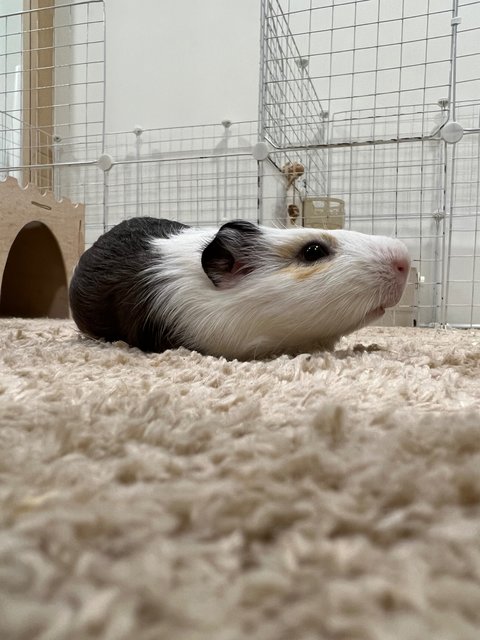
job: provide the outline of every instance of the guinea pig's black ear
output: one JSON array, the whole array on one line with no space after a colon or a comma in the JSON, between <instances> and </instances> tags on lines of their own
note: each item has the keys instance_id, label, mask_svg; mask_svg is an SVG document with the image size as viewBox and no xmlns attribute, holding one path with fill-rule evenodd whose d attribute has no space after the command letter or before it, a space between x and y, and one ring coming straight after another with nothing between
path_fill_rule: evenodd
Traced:
<instances>
[{"instance_id":1,"label":"guinea pig's black ear","mask_svg":"<svg viewBox=\"0 0 480 640\"><path fill-rule=\"evenodd\" d=\"M259 227L252 223L240 220L226 223L219 230L213 239L204 249L202 255L202 267L215 286L222 288L233 286L241 277L254 270L256 249L258 248L261 231Z\"/></svg>"}]
</instances>

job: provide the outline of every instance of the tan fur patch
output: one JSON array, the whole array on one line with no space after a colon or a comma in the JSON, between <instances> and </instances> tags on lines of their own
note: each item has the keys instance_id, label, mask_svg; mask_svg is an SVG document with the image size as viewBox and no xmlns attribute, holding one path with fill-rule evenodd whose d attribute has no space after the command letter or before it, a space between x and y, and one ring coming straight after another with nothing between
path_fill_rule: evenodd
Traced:
<instances>
[{"instance_id":1,"label":"tan fur patch","mask_svg":"<svg viewBox=\"0 0 480 640\"><path fill-rule=\"evenodd\" d=\"M283 272L289 273L295 280L302 281L307 279L317 274L327 271L333 263L329 259L329 261L320 262L310 265L297 265L299 264L290 265L280 270Z\"/></svg>"}]
</instances>

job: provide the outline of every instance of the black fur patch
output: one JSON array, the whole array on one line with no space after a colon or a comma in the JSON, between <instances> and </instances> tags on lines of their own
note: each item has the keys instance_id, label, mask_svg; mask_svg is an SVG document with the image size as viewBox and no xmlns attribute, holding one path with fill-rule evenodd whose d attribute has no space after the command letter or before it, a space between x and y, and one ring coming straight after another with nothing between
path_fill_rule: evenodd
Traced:
<instances>
[{"instance_id":1,"label":"black fur patch","mask_svg":"<svg viewBox=\"0 0 480 640\"><path fill-rule=\"evenodd\" d=\"M150 241L155 238L168 238L189 227L180 223L168 220L144 217L124 221L103 235L82 255L71 281L69 293L73 318L81 331L93 337L103 338L109 341L122 340L145 351L160 351L177 345L166 327L155 325L147 318L150 308L145 302L148 293L141 275L143 271L152 265L152 253Z\"/></svg>"}]
</instances>

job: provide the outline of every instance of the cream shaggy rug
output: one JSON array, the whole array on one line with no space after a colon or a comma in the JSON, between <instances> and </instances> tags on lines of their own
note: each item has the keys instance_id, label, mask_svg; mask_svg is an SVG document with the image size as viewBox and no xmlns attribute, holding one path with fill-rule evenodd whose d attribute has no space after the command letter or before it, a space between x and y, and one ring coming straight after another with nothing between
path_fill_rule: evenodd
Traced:
<instances>
[{"instance_id":1,"label":"cream shaggy rug","mask_svg":"<svg viewBox=\"0 0 480 640\"><path fill-rule=\"evenodd\" d=\"M344 339L335 352L242 363L206 357L183 350L147 355L120 343L108 345L81 338L69 321L34 321L0 320L0 639L5 640L292 640L478 640L480 636L480 332L370 328Z\"/></svg>"}]
</instances>

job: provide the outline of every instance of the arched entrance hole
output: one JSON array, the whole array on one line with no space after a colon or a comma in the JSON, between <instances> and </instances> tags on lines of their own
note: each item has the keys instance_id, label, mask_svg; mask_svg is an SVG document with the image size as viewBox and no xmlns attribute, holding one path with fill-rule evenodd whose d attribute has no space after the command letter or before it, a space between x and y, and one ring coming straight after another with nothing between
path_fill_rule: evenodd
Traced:
<instances>
[{"instance_id":1,"label":"arched entrance hole","mask_svg":"<svg viewBox=\"0 0 480 640\"><path fill-rule=\"evenodd\" d=\"M39 222L31 222L23 227L16 237L10 249L1 284L0 303L0 316L65 318L69 317L68 288L65 266L57 240L47 226Z\"/></svg>"}]
</instances>

